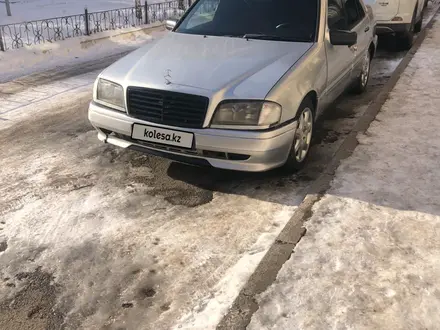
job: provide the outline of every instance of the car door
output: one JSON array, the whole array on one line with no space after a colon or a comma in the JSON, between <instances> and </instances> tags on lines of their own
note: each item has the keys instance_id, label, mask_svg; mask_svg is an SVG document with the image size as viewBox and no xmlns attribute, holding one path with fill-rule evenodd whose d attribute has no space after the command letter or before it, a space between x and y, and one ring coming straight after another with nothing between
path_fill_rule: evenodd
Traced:
<instances>
[{"instance_id":1,"label":"car door","mask_svg":"<svg viewBox=\"0 0 440 330\"><path fill-rule=\"evenodd\" d=\"M358 77L362 69L362 66L364 62L365 56L368 51L373 32L370 20L366 12L364 5L358 0L345 0L345 9L347 16L347 24L349 30L357 33L357 44L351 47L354 57L354 62L351 77L353 78Z\"/></svg>"},{"instance_id":2,"label":"car door","mask_svg":"<svg viewBox=\"0 0 440 330\"><path fill-rule=\"evenodd\" d=\"M351 73L354 60L354 54L351 48L347 46L337 45L332 45L330 41L330 31L334 29L337 30L347 30L347 18L344 7L344 0L328 0L327 21L327 27L324 44L325 44L327 59L327 87L325 95L325 103L330 103L334 100L346 89L351 78Z\"/></svg>"}]
</instances>

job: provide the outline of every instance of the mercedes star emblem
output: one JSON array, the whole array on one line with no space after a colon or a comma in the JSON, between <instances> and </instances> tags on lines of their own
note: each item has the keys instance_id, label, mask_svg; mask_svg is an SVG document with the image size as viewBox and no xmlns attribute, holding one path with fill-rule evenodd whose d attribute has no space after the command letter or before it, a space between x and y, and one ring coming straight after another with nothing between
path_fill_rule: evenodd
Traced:
<instances>
[{"instance_id":1,"label":"mercedes star emblem","mask_svg":"<svg viewBox=\"0 0 440 330\"><path fill-rule=\"evenodd\" d=\"M171 83L171 72L173 72L169 69L167 69L166 71L165 69L164 75L165 83L166 85L170 85Z\"/></svg>"}]
</instances>

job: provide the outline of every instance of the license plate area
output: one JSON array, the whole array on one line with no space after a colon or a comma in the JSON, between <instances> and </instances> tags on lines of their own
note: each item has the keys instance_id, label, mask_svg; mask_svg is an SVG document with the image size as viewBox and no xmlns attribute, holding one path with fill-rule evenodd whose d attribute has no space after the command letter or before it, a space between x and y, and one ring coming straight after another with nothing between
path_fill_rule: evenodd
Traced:
<instances>
[{"instance_id":1,"label":"license plate area","mask_svg":"<svg viewBox=\"0 0 440 330\"><path fill-rule=\"evenodd\" d=\"M146 125L134 124L132 131L132 139L150 142L164 145L173 146L189 149L191 149L193 145L194 138L194 134L177 130L167 129Z\"/></svg>"}]
</instances>

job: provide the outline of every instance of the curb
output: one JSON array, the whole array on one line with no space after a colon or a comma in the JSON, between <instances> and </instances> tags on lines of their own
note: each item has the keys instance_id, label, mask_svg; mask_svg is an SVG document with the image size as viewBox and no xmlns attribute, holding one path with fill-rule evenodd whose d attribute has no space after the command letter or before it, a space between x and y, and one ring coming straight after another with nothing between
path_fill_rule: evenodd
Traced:
<instances>
[{"instance_id":1,"label":"curb","mask_svg":"<svg viewBox=\"0 0 440 330\"><path fill-rule=\"evenodd\" d=\"M83 48L86 48L95 44L102 41L110 39L129 38L134 36L138 34L149 34L155 31L161 31L165 30L165 23L155 23L146 26L128 31L123 30L119 33L116 29L116 32L107 36L98 37L93 39L93 37L86 37L86 40L81 40L80 43Z\"/></svg>"},{"instance_id":2,"label":"curb","mask_svg":"<svg viewBox=\"0 0 440 330\"><path fill-rule=\"evenodd\" d=\"M257 296L265 291L275 281L279 271L283 265L290 257L296 245L306 233L304 224L313 214L312 209L315 203L319 201L325 192L329 189L336 170L341 162L352 154L358 144L357 135L366 132L370 125L377 115L402 74L423 42L427 34L434 24L435 18L440 10L440 6L435 11L426 26L418 35L412 47L403 58L379 94L370 104L356 123L352 130L346 137L319 178L313 182L307 195L261 261L242 289L229 310L217 326L217 330L231 330L246 329L253 315L258 309Z\"/></svg>"}]
</instances>

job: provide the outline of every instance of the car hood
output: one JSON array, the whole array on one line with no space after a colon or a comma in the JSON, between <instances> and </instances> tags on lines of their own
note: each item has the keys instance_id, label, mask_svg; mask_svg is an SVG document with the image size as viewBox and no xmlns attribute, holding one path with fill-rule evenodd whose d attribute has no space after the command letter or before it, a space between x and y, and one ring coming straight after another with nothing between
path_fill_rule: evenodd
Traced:
<instances>
[{"instance_id":1,"label":"car hood","mask_svg":"<svg viewBox=\"0 0 440 330\"><path fill-rule=\"evenodd\" d=\"M276 83L304 54L314 43L282 42L258 40L248 40L240 38L207 36L174 33L170 33L163 37L141 48L113 64L102 73L102 77L121 83L124 87L131 86L141 86L153 88L170 90L197 89L207 94L214 93L222 90L229 93L231 97L264 98Z\"/></svg>"}]
</instances>

